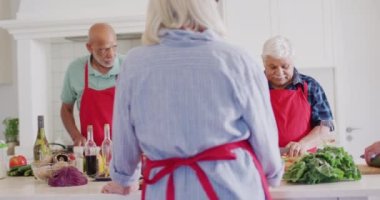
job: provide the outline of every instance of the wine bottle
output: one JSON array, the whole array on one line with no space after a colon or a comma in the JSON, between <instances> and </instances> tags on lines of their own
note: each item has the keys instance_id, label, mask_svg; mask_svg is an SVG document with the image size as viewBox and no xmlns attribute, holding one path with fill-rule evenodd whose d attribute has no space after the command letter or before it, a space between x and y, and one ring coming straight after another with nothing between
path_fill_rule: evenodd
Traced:
<instances>
[{"instance_id":1,"label":"wine bottle","mask_svg":"<svg viewBox=\"0 0 380 200\"><path fill-rule=\"evenodd\" d=\"M87 140L85 146L85 150L86 168L86 174L91 177L96 175L97 169L97 147L93 137L93 127L92 125L88 125L87 130Z\"/></svg>"},{"instance_id":2,"label":"wine bottle","mask_svg":"<svg viewBox=\"0 0 380 200\"><path fill-rule=\"evenodd\" d=\"M51 151L45 134L44 125L44 116L40 115L39 117L38 115L38 128L37 137L35 142L33 151L34 153L34 161L38 162L39 161L44 160L51 156Z\"/></svg>"},{"instance_id":3,"label":"wine bottle","mask_svg":"<svg viewBox=\"0 0 380 200\"><path fill-rule=\"evenodd\" d=\"M104 176L107 177L109 176L109 167L110 161L112 157L112 141L110 137L110 126L109 124L105 124L104 127L104 139L101 145L101 151L104 167Z\"/></svg>"}]
</instances>

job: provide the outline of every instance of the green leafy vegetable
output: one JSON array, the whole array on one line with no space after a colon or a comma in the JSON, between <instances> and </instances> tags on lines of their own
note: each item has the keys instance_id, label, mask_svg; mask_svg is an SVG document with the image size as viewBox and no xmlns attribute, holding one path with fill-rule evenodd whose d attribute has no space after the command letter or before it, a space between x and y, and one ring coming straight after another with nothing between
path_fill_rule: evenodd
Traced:
<instances>
[{"instance_id":1,"label":"green leafy vegetable","mask_svg":"<svg viewBox=\"0 0 380 200\"><path fill-rule=\"evenodd\" d=\"M320 149L314 154L310 154L306 155L289 167L289 168L285 173L283 179L287 181L292 183L315 184L319 183L332 182L352 180L361 180L361 174L354 162L351 155L350 155L341 147L326 146L322 149Z\"/></svg>"}]
</instances>

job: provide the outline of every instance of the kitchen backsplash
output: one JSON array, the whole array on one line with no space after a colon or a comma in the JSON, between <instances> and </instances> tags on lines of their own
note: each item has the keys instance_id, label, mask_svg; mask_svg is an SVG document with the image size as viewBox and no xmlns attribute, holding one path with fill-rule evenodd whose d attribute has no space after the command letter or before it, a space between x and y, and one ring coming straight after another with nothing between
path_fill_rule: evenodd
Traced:
<instances>
[{"instance_id":1,"label":"kitchen backsplash","mask_svg":"<svg viewBox=\"0 0 380 200\"><path fill-rule=\"evenodd\" d=\"M50 104L49 109L52 125L52 134L48 134L51 142L58 142L66 144L71 144L72 142L62 123L60 116L60 112L61 104L60 95L63 85L63 81L66 70L71 61L77 58L89 54L85 46L85 42L76 42L68 41L66 42L56 42L51 44L51 70L52 78L50 79L52 82L49 89L52 96ZM134 47L141 45L140 39L130 39L128 40L118 40L118 52L125 55L128 50ZM75 119L79 127L79 114L75 104Z\"/></svg>"}]
</instances>

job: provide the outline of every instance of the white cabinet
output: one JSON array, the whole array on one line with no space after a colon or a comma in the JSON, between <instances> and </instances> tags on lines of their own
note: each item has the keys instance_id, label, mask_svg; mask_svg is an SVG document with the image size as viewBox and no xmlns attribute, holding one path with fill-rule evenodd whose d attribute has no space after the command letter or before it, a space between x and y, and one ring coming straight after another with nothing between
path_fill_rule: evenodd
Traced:
<instances>
[{"instance_id":1,"label":"white cabinet","mask_svg":"<svg viewBox=\"0 0 380 200\"><path fill-rule=\"evenodd\" d=\"M6 84L11 82L12 80L12 56L11 42L11 38L5 30L0 29L0 77L0 85Z\"/></svg>"},{"instance_id":2,"label":"white cabinet","mask_svg":"<svg viewBox=\"0 0 380 200\"><path fill-rule=\"evenodd\" d=\"M13 80L11 78L12 76L12 63L11 58L12 60L11 45L11 37L6 30L0 29L0 85L4 84L9 83ZM10 2L6 0L0 0L0 20L9 18L10 14Z\"/></svg>"},{"instance_id":3,"label":"white cabinet","mask_svg":"<svg viewBox=\"0 0 380 200\"><path fill-rule=\"evenodd\" d=\"M272 34L271 27L271 14L270 7L271 1L265 0L224 0L225 20L227 27L228 40L233 43L243 48L248 51L251 55L256 57L258 62L262 61L257 59L260 57L261 53L262 46L265 40L269 38Z\"/></svg>"},{"instance_id":4,"label":"white cabinet","mask_svg":"<svg viewBox=\"0 0 380 200\"><path fill-rule=\"evenodd\" d=\"M35 19L39 20L43 19L56 20L89 19L93 19L93 21L107 21L108 18L112 17L129 16L144 15L146 11L148 0L111 0L106 2L102 0L68 0L62 1L40 0L21 0L19 9L17 15L17 19Z\"/></svg>"},{"instance_id":5,"label":"white cabinet","mask_svg":"<svg viewBox=\"0 0 380 200\"><path fill-rule=\"evenodd\" d=\"M299 0L274 0L275 5L272 14L277 19L273 20L276 24L275 31L288 37L293 43L296 53L296 64L299 68L308 67L325 67L334 66L333 59L333 45L332 38L333 40L332 24L333 20L332 13L332 1L318 0L311 0L307 1Z\"/></svg>"},{"instance_id":6,"label":"white cabinet","mask_svg":"<svg viewBox=\"0 0 380 200\"><path fill-rule=\"evenodd\" d=\"M333 17L333 1L327 0L265 0L225 0L225 18L229 35L228 40L243 47L256 57L261 65L260 55L263 43L270 37L279 34L289 38L292 42L296 51L296 66L300 68L309 67L329 67L334 66L333 60L333 32L332 27Z\"/></svg>"}]
</instances>

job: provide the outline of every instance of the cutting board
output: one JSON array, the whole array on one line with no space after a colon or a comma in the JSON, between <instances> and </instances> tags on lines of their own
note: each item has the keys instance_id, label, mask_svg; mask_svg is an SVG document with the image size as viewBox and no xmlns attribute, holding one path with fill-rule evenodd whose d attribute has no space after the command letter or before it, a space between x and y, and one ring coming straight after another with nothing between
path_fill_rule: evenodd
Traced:
<instances>
[{"instance_id":1,"label":"cutting board","mask_svg":"<svg viewBox=\"0 0 380 200\"><path fill-rule=\"evenodd\" d=\"M357 166L359 170L362 174L380 174L380 168L375 167L371 167L365 164L358 164Z\"/></svg>"}]
</instances>

